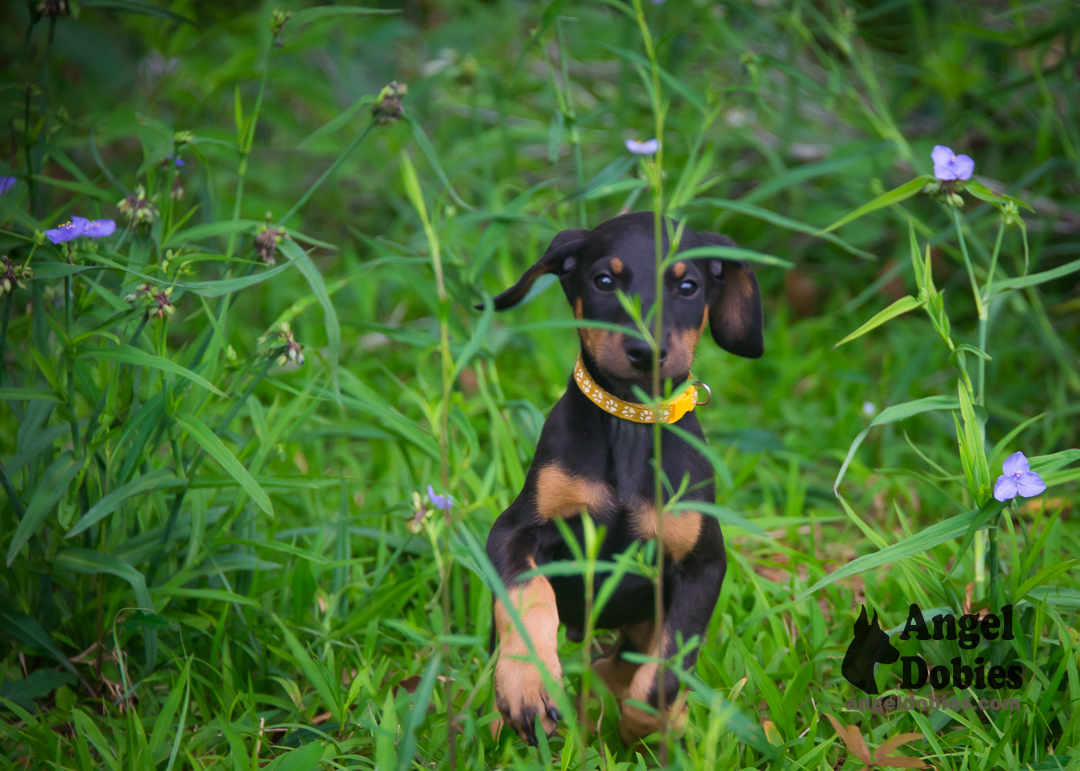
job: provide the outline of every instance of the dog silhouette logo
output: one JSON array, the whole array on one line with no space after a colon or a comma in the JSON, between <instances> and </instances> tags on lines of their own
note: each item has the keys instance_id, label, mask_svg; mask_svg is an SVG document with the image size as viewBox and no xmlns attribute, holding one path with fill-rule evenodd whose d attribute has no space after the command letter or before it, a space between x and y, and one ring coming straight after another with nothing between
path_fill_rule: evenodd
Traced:
<instances>
[{"instance_id":1,"label":"dog silhouette logo","mask_svg":"<svg viewBox=\"0 0 1080 771\"><path fill-rule=\"evenodd\" d=\"M895 663L899 658L899 652L891 643L889 635L881 629L876 611L872 620L869 619L864 605L853 629L853 640L846 651L841 670L843 677L850 683L865 693L875 695L880 693L874 675L875 665L879 663L890 664Z\"/></svg>"}]
</instances>

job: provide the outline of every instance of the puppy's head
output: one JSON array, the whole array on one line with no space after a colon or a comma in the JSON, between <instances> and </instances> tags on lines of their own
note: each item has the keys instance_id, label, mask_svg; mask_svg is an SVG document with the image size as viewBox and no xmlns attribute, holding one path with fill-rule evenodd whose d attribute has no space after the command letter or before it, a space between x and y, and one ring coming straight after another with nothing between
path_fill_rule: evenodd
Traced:
<instances>
[{"instance_id":1,"label":"puppy's head","mask_svg":"<svg viewBox=\"0 0 1080 771\"><path fill-rule=\"evenodd\" d=\"M648 314L657 299L653 213L641 212L613 218L591 230L564 230L556 236L541 259L524 273L518 282L493 300L497 311L513 307L525 297L537 279L546 274L557 275L576 318L603 321L634 330L634 324L617 297L616 290L641 298L642 314ZM753 359L763 354L763 323L761 299L756 278L748 263L712 258L699 258L672 262L663 276L662 330L660 376L678 382L688 377L696 344L708 324L715 342L726 351ZM586 356L599 370L598 374L625 385L649 389L655 359L649 346L636 335L607 329L583 328L578 330ZM735 246L726 236L684 229L676 252L709 245ZM670 246L665 226L663 236L663 251L666 256Z\"/></svg>"}]
</instances>

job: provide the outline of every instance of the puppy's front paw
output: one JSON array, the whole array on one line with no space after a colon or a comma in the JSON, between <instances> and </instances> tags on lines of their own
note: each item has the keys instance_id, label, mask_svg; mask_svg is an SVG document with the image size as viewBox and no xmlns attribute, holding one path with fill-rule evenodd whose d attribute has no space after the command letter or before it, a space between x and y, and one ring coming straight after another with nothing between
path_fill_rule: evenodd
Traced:
<instances>
[{"instance_id":1,"label":"puppy's front paw","mask_svg":"<svg viewBox=\"0 0 1080 771\"><path fill-rule=\"evenodd\" d=\"M523 741L532 746L538 745L535 730L536 717L540 717L540 725L548 738L554 733L561 715L543 684L543 680L536 666L530 662L500 657L495 669L496 704L506 723L513 727ZM556 681L561 680L561 668L557 663L548 667Z\"/></svg>"}]
</instances>

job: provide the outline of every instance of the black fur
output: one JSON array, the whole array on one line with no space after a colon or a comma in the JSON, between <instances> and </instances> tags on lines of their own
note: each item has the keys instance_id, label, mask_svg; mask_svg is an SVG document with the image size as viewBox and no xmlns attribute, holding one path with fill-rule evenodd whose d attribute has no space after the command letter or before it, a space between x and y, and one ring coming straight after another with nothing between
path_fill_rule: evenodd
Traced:
<instances>
[{"instance_id":1,"label":"black fur","mask_svg":"<svg viewBox=\"0 0 1080 771\"><path fill-rule=\"evenodd\" d=\"M488 538L487 553L505 584L512 587L531 564L574 559L554 522L540 517L537 506L537 487L541 470L553 463L582 479L605 483L615 492L611 504L588 513L606 532L599 559L610 560L634 543L633 501L654 501L653 456L653 426L626 421L601 410L582 393L571 376L567 389L546 420L524 487L512 504L497 519ZM494 299L500 311L520 302L539 275L556 272L571 306L579 308L583 317L633 327L613 291L598 288L598 275L605 274L628 295L640 295L644 312L655 303L655 246L652 213L635 213L610 220L591 230L562 231L543 256L515 285ZM759 357L763 351L761 302L753 272L746 263L709 258L685 261L679 269L667 268L663 312L664 344L695 338L708 314L714 339L725 349L746 357ZM668 643L662 655L673 655L679 635L685 640L705 634L727 569L723 538L716 518L703 515L696 543L680 560L665 558L663 587ZM669 430L662 431L662 468L672 487L677 490L685 476L689 476L688 500L715 502L712 467L697 450ZM654 583L640 576L627 575L600 614L598 628L616 630L654 617ZM595 357L586 343L582 343L583 361L595 381L611 394L635 402L634 388L651 391L651 358L644 369L619 377ZM585 623L584 581L578 576L551 576L560 622L567 625L570 639L579 639ZM685 229L678 250L711 245L735 246L727 237ZM529 715L506 716L531 744L535 739ZM677 426L703 440L697 413L686 413ZM668 672L664 698L670 707L679 689L674 673ZM580 515L564 518L580 544L585 541ZM690 360L683 371L669 373L673 388L685 381ZM716 328L723 318L735 318L739 332ZM732 291L725 292L725 281L729 288L752 286L752 297ZM622 343L628 358L637 342L628 336ZM695 651L682 660L682 667L692 668L697 656ZM648 698L655 705L658 700L654 683ZM686 294L687 282L698 285L692 296ZM611 258L618 257L620 270L613 272ZM666 226L663 240L665 255L669 244ZM605 575L597 576L597 591Z\"/></svg>"}]
</instances>

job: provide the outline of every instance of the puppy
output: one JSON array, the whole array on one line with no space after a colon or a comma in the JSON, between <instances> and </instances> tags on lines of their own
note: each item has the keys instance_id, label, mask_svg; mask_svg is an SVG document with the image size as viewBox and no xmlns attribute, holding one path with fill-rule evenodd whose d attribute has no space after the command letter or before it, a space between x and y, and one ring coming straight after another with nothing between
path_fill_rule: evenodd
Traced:
<instances>
[{"instance_id":1,"label":"puppy","mask_svg":"<svg viewBox=\"0 0 1080 771\"><path fill-rule=\"evenodd\" d=\"M640 295L643 314L656 302L654 214L644 211L617 217L589 230L565 230L557 235L542 257L514 285L493 300L496 310L505 310L519 303L541 275L556 274L577 319L599 320L625 327L629 333L580 327L580 356L566 391L547 417L523 490L494 523L486 548L541 662L558 682L562 674L557 648L558 624L566 623L570 640L581 641L585 624L585 589L581 575L520 578L521 574L553 561L574 559L555 522L561 518L583 544L582 510L607 530L598 559L609 561L638 541L655 539L658 527L653 468L653 421L670 422L700 439L704 438L695 412L696 386L665 402L657 414L635 398L634 387L652 393L653 350L631 331L636 328L615 294ZM660 685L656 664L635 665L622 657L628 651L667 659L676 653L677 640L705 634L727 569L724 544L718 520L692 510L664 514L663 629L654 629L654 583L642 576L626 575L599 615L596 628L618 630L617 640L593 666L621 704L620 736L629 745L659 729L661 717L628 703L631 699L657 707L660 686L670 714L678 693L678 678L669 669ZM762 306L756 277L747 262L699 258L673 262L664 274L659 374L677 393L688 378L696 345L708 325L715 342L724 350L751 359L763 355ZM498 638L500 655L494 677L497 708L524 741L536 745L535 720L550 737L561 717L529 655L526 643L503 602L495 600L492 647ZM687 475L690 483L684 500L714 503L713 468L690 444L666 429L661 438L662 471L676 490ZM708 245L735 246L726 236L683 229L677 252ZM686 709L667 715L668 725L681 726ZM687 653L680 665L691 669L697 653ZM668 229L664 227L663 251L669 253Z\"/></svg>"}]
</instances>

